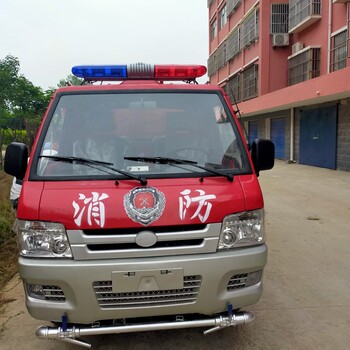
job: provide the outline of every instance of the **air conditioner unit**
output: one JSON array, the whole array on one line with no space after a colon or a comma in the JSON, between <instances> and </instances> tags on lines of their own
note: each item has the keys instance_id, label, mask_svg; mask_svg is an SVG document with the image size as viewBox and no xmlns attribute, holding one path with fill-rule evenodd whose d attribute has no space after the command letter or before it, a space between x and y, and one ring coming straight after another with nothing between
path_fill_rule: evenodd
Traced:
<instances>
[{"instance_id":1,"label":"air conditioner unit","mask_svg":"<svg viewBox=\"0 0 350 350\"><path fill-rule=\"evenodd\" d=\"M303 49L304 46L302 42L298 42L292 45L292 54L294 54Z\"/></svg>"},{"instance_id":2,"label":"air conditioner unit","mask_svg":"<svg viewBox=\"0 0 350 350\"><path fill-rule=\"evenodd\" d=\"M273 47L277 47L288 46L289 44L289 34L287 33L276 33L278 34L273 34L272 41L272 45Z\"/></svg>"}]
</instances>

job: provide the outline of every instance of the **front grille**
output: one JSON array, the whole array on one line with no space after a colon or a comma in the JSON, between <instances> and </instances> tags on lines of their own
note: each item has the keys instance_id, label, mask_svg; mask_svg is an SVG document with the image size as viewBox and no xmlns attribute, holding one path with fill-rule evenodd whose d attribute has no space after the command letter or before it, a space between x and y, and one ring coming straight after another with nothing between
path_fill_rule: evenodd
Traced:
<instances>
[{"instance_id":1,"label":"front grille","mask_svg":"<svg viewBox=\"0 0 350 350\"><path fill-rule=\"evenodd\" d=\"M248 274L238 274L233 276L232 276L228 284L227 289L228 291L232 291L232 290L244 288L246 287L247 279Z\"/></svg>"},{"instance_id":2,"label":"front grille","mask_svg":"<svg viewBox=\"0 0 350 350\"><path fill-rule=\"evenodd\" d=\"M112 293L112 281L98 281L93 283L94 290L98 303L101 308L127 308L147 306L162 306L166 305L168 306L181 303L194 303L197 299L199 293L202 277L200 276L184 276L184 287L180 289L157 290L151 291Z\"/></svg>"},{"instance_id":3,"label":"front grille","mask_svg":"<svg viewBox=\"0 0 350 350\"><path fill-rule=\"evenodd\" d=\"M43 285L43 293L46 301L61 302L65 302L66 300L63 290L58 286L52 285Z\"/></svg>"},{"instance_id":4,"label":"front grille","mask_svg":"<svg viewBox=\"0 0 350 350\"><path fill-rule=\"evenodd\" d=\"M89 230L67 230L68 238L70 242L72 252L75 260L89 260L142 258L166 256L173 256L216 253L221 227L221 223L212 223L214 224L200 225L166 226L143 228L125 228ZM138 235L145 231L152 231L156 238L154 245L147 247L138 246Z\"/></svg>"},{"instance_id":5,"label":"front grille","mask_svg":"<svg viewBox=\"0 0 350 350\"><path fill-rule=\"evenodd\" d=\"M165 241L161 241L156 243L150 247L141 247L135 243L130 243L108 244L97 244L87 245L87 248L91 251L100 251L127 250L134 249L134 250L163 248L178 247L184 247L199 246L203 243L203 239L191 240Z\"/></svg>"},{"instance_id":6,"label":"front grille","mask_svg":"<svg viewBox=\"0 0 350 350\"><path fill-rule=\"evenodd\" d=\"M133 234L137 234L144 229L137 227L135 228L124 228L102 229L103 228L95 229L83 229L83 233L88 236L99 235L97 236L106 235L112 236L114 235ZM205 229L207 225L205 224L197 224L193 225L186 225L164 226L153 226L148 229L154 233L163 233L176 232L174 233L189 231L201 231Z\"/></svg>"}]
</instances>

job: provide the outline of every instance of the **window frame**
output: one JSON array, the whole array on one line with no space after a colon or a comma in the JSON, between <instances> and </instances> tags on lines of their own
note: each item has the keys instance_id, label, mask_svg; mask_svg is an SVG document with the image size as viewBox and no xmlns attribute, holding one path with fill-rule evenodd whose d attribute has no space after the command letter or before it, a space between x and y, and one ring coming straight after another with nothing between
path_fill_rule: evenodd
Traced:
<instances>
[{"instance_id":1,"label":"window frame","mask_svg":"<svg viewBox=\"0 0 350 350\"><path fill-rule=\"evenodd\" d=\"M219 24L220 24L219 30L223 29L223 28L227 23L227 7L226 2L219 12L219 16L220 20Z\"/></svg>"},{"instance_id":2,"label":"window frame","mask_svg":"<svg viewBox=\"0 0 350 350\"><path fill-rule=\"evenodd\" d=\"M321 47L312 46L314 47L309 46L288 58L288 87L320 76L320 53Z\"/></svg>"},{"instance_id":3,"label":"window frame","mask_svg":"<svg viewBox=\"0 0 350 350\"><path fill-rule=\"evenodd\" d=\"M242 75L241 80L241 95L242 101L248 100L254 98L258 96L258 77L259 65L257 64L252 64L252 65L243 70L241 74Z\"/></svg>"},{"instance_id":4,"label":"window frame","mask_svg":"<svg viewBox=\"0 0 350 350\"><path fill-rule=\"evenodd\" d=\"M235 11L237 7L241 4L241 0L227 0L227 17L229 18Z\"/></svg>"},{"instance_id":5,"label":"window frame","mask_svg":"<svg viewBox=\"0 0 350 350\"><path fill-rule=\"evenodd\" d=\"M275 4L271 4L271 8L270 29L270 34L288 33L289 31L289 3L273 3Z\"/></svg>"},{"instance_id":6,"label":"window frame","mask_svg":"<svg viewBox=\"0 0 350 350\"><path fill-rule=\"evenodd\" d=\"M330 72L332 72L345 68L347 65L348 42L348 31L346 27L345 29L333 34L331 37L330 62ZM344 35L344 39L340 43L336 43L337 39L341 37L343 35ZM341 55L345 56L339 59L340 54Z\"/></svg>"},{"instance_id":7,"label":"window frame","mask_svg":"<svg viewBox=\"0 0 350 350\"><path fill-rule=\"evenodd\" d=\"M217 19L216 18L211 22L210 27L210 38L212 42L217 36L218 34L217 22Z\"/></svg>"},{"instance_id":8,"label":"window frame","mask_svg":"<svg viewBox=\"0 0 350 350\"><path fill-rule=\"evenodd\" d=\"M236 74L229 78L229 79L226 84L226 90L228 97L229 95L230 102L235 103L241 102L242 101L241 96L241 76L240 74Z\"/></svg>"},{"instance_id":9,"label":"window frame","mask_svg":"<svg viewBox=\"0 0 350 350\"><path fill-rule=\"evenodd\" d=\"M256 7L244 20L241 24L240 27L241 27L240 34L240 48L243 49L249 46L253 43L258 40L259 36L259 11Z\"/></svg>"},{"instance_id":10,"label":"window frame","mask_svg":"<svg viewBox=\"0 0 350 350\"><path fill-rule=\"evenodd\" d=\"M312 16L320 16L322 12L322 0L289 0L289 28L291 29L296 27Z\"/></svg>"},{"instance_id":11,"label":"window frame","mask_svg":"<svg viewBox=\"0 0 350 350\"><path fill-rule=\"evenodd\" d=\"M229 35L226 40L227 44L226 45L226 60L228 61L236 57L240 52L240 28L238 25Z\"/></svg>"}]
</instances>

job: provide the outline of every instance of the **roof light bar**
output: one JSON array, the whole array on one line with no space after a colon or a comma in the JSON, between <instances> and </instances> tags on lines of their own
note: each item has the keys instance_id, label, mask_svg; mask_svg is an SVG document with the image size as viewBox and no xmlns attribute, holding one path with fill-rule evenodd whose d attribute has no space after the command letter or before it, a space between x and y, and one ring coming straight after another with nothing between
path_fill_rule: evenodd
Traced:
<instances>
[{"instance_id":1,"label":"roof light bar","mask_svg":"<svg viewBox=\"0 0 350 350\"><path fill-rule=\"evenodd\" d=\"M95 66L76 66L72 68L72 74L80 78L84 78L86 80L111 80L119 78L127 78L127 65L97 65Z\"/></svg>"},{"instance_id":2,"label":"roof light bar","mask_svg":"<svg viewBox=\"0 0 350 350\"><path fill-rule=\"evenodd\" d=\"M206 66L194 65L155 65L155 77L165 79L167 78L179 80L190 80L199 77L203 76L207 71Z\"/></svg>"},{"instance_id":3,"label":"roof light bar","mask_svg":"<svg viewBox=\"0 0 350 350\"><path fill-rule=\"evenodd\" d=\"M155 65L140 63L125 65L108 65L76 66L72 68L72 73L76 76L83 79L96 81L117 80L163 80L161 81L167 80L171 81L176 80L193 80L206 74L207 70L205 66L199 65Z\"/></svg>"}]
</instances>

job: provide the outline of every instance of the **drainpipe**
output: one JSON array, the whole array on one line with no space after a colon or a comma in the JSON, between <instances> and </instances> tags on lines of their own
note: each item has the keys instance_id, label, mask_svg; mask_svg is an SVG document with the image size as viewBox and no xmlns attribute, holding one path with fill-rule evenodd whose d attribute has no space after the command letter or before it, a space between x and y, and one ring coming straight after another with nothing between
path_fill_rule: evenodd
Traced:
<instances>
[{"instance_id":1,"label":"drainpipe","mask_svg":"<svg viewBox=\"0 0 350 350\"><path fill-rule=\"evenodd\" d=\"M347 48L348 54L348 58L350 57L350 53L349 49L350 50L349 46L350 42L350 3L348 0L347 5L347 23L348 37Z\"/></svg>"},{"instance_id":2,"label":"drainpipe","mask_svg":"<svg viewBox=\"0 0 350 350\"><path fill-rule=\"evenodd\" d=\"M329 0L328 6L329 4L328 17L328 48L327 67L327 73L330 73L330 64L331 56L330 58L331 52L331 42L332 24L332 0Z\"/></svg>"},{"instance_id":3,"label":"drainpipe","mask_svg":"<svg viewBox=\"0 0 350 350\"><path fill-rule=\"evenodd\" d=\"M290 119L290 139L290 162L293 163L294 163L294 108L291 108Z\"/></svg>"}]
</instances>

